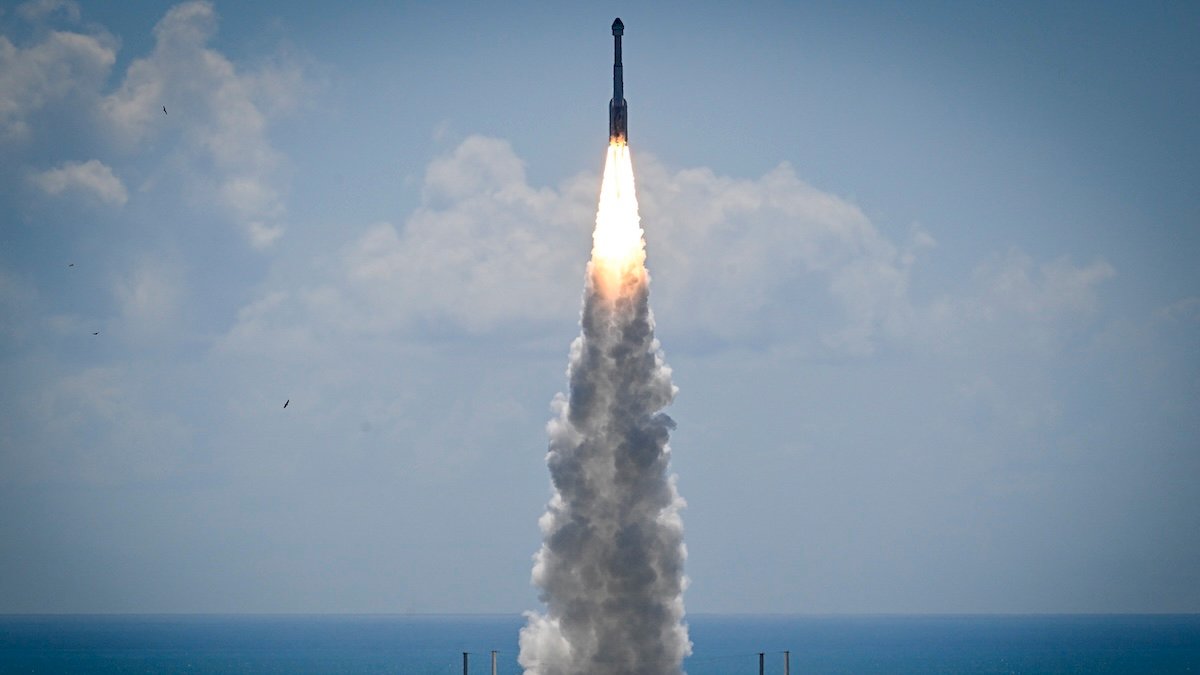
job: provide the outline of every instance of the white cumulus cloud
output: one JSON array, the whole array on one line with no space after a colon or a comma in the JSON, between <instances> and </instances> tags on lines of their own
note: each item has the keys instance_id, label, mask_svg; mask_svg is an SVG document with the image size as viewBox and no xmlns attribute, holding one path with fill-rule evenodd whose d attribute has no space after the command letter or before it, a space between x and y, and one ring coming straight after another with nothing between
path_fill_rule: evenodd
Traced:
<instances>
[{"instance_id":1,"label":"white cumulus cloud","mask_svg":"<svg viewBox=\"0 0 1200 675\"><path fill-rule=\"evenodd\" d=\"M932 301L911 297L910 271L935 244L931 235L914 226L901 242L888 237L855 204L807 184L785 163L757 178L730 178L706 168L673 170L649 156L635 155L641 213L648 243L653 306L675 335L760 344L802 342L810 349L865 356L886 343L926 348L1052 348L1099 304L1099 285L1115 272L1103 259L1081 267L1064 258L1043 263L1017 251L982 262L971 279ZM277 344L285 335L318 350L320 342L348 335L419 335L428 330L472 333L525 332L578 312L600 177L584 172L549 188L529 185L521 159L504 140L474 135L427 166L421 204L402 224L381 222L363 228L305 286L265 290L265 300L244 313L230 337L246 350L255 339Z\"/></svg>"},{"instance_id":2,"label":"white cumulus cloud","mask_svg":"<svg viewBox=\"0 0 1200 675\"><path fill-rule=\"evenodd\" d=\"M223 54L207 45L217 30L217 15L211 2L185 2L170 9L154 28L155 46L150 55L132 61L119 88L104 99L100 108L117 135L132 147L145 140L170 132L180 134L192 184L216 202L233 221L241 226L249 242L258 249L272 245L284 232L284 185L280 176L283 159L266 138L269 114L291 108L304 81L298 69L278 62L256 71L241 71Z\"/></svg>"},{"instance_id":3,"label":"white cumulus cloud","mask_svg":"<svg viewBox=\"0 0 1200 675\"><path fill-rule=\"evenodd\" d=\"M583 269L589 245L590 222L594 217L596 190L594 177L570 179L557 189L532 187L526 182L523 164L506 141L476 136L467 139L449 155L435 159L427 171L423 192L425 203L400 228L388 223L375 224L344 250L345 290L365 304L377 320L403 322L424 318L447 319L472 331L486 331L501 323L543 319L571 314L577 309Z\"/></svg>"},{"instance_id":4,"label":"white cumulus cloud","mask_svg":"<svg viewBox=\"0 0 1200 675\"><path fill-rule=\"evenodd\" d=\"M41 41L28 47L18 47L5 36L0 35L0 141L16 142L28 139L32 132L30 117L45 107L76 97L82 100L97 95L116 59L115 41L106 34L88 35L66 31L49 31Z\"/></svg>"},{"instance_id":5,"label":"white cumulus cloud","mask_svg":"<svg viewBox=\"0 0 1200 675\"><path fill-rule=\"evenodd\" d=\"M62 166L36 174L32 178L34 184L48 194L58 195L68 191L79 191L89 194L106 203L119 206L125 204L128 196L126 188L110 167L95 159L84 162L66 162Z\"/></svg>"},{"instance_id":6,"label":"white cumulus cloud","mask_svg":"<svg viewBox=\"0 0 1200 675\"><path fill-rule=\"evenodd\" d=\"M643 221L650 247L650 269L656 280L654 305L661 312L687 307L672 316L675 328L731 338L757 332L779 312L789 312L788 292L832 297L839 316L827 322L825 340L838 349L869 352L878 331L895 328L907 316L907 277L916 244L900 248L888 241L853 204L807 185L785 164L757 179L740 180L719 176L707 169L672 171L646 156L637 163ZM475 136L464 140L454 151L432 161L425 176L423 205L402 225L377 223L345 248L341 291L369 309L362 316L375 324L399 325L422 319L448 320L472 331L488 331L505 322L552 320L576 312L595 214L598 176L583 173L553 188L528 185L522 161L505 141ZM805 278L809 286L798 292L791 286Z\"/></svg>"},{"instance_id":7,"label":"white cumulus cloud","mask_svg":"<svg viewBox=\"0 0 1200 675\"><path fill-rule=\"evenodd\" d=\"M719 175L707 168L671 171L650 157L636 164L642 216L649 247L649 265L656 284L656 307L672 313L672 321L726 339L756 336L778 323L792 323L801 313L820 320L816 328L827 347L852 353L870 353L879 337L901 335L909 316L908 277L917 250L933 242L925 233L914 229L910 243L893 244L855 204L807 184L785 162L757 179L738 179Z\"/></svg>"}]
</instances>

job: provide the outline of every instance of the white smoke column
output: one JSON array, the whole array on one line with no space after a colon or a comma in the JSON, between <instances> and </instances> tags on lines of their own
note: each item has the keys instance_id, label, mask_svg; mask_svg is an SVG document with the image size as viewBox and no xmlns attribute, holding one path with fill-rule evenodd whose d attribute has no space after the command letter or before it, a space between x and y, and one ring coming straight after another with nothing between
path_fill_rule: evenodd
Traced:
<instances>
[{"instance_id":1,"label":"white smoke column","mask_svg":"<svg viewBox=\"0 0 1200 675\"><path fill-rule=\"evenodd\" d=\"M628 146L614 141L608 150L581 318L582 333L571 345L568 398L559 393L552 404L558 416L547 425L550 438L547 460L555 492L539 522L545 542L535 557L533 581L542 591L545 614L530 613L520 635L520 661L527 675L672 675L682 673L682 661L692 650L683 619L684 561L686 557L679 511L684 505L668 472L670 454L668 436L675 423L663 411L676 393L653 330L645 255Z\"/></svg>"}]
</instances>

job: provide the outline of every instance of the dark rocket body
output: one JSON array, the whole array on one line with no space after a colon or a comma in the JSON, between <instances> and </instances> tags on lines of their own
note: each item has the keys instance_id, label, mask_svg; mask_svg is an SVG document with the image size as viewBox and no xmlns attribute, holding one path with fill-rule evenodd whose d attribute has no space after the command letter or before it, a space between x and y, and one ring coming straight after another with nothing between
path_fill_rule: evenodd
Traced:
<instances>
[{"instance_id":1,"label":"dark rocket body","mask_svg":"<svg viewBox=\"0 0 1200 675\"><path fill-rule=\"evenodd\" d=\"M612 24L612 31L614 38L613 94L609 106L610 134L610 142L627 142L627 104L623 96L623 80L622 67L621 40L623 33L623 24L618 17Z\"/></svg>"}]
</instances>

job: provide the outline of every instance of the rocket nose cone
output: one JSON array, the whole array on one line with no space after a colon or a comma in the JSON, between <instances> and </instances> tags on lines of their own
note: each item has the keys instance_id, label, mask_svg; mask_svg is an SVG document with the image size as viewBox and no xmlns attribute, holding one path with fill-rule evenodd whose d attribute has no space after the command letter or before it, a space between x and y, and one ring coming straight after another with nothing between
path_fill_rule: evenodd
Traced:
<instances>
[{"instance_id":1,"label":"rocket nose cone","mask_svg":"<svg viewBox=\"0 0 1200 675\"><path fill-rule=\"evenodd\" d=\"M623 34L623 24L619 18L616 18L612 25L612 30L614 35L619 35Z\"/></svg>"}]
</instances>

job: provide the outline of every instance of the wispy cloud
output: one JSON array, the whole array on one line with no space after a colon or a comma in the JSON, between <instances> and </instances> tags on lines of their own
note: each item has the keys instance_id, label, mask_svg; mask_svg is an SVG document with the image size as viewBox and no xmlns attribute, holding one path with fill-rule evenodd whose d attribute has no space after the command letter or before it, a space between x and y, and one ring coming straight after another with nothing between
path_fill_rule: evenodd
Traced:
<instances>
[{"instance_id":1,"label":"wispy cloud","mask_svg":"<svg viewBox=\"0 0 1200 675\"><path fill-rule=\"evenodd\" d=\"M54 482L63 481L96 484L115 484L161 480L176 474L188 464L188 456L179 449L190 445L193 429L175 413L164 411L150 399L150 385L126 367L95 367L40 383L21 403L21 411L39 432L38 441L45 452L9 456L10 470L21 480Z\"/></svg>"},{"instance_id":2,"label":"wispy cloud","mask_svg":"<svg viewBox=\"0 0 1200 675\"><path fill-rule=\"evenodd\" d=\"M1194 296L1190 296L1182 299L1160 308L1156 311L1156 316L1160 318L1175 321L1183 322L1200 320L1200 297Z\"/></svg>"},{"instance_id":3,"label":"wispy cloud","mask_svg":"<svg viewBox=\"0 0 1200 675\"><path fill-rule=\"evenodd\" d=\"M60 16L69 21L76 22L80 20L81 12L78 3L71 0L32 0L18 6L16 11L18 15L28 21L34 22Z\"/></svg>"},{"instance_id":4,"label":"wispy cloud","mask_svg":"<svg viewBox=\"0 0 1200 675\"><path fill-rule=\"evenodd\" d=\"M117 332L135 338L155 338L161 341L164 335L169 334L175 326L182 294L180 282L173 270L165 262L158 260L142 260L120 279L115 282L114 295L120 307L121 316L117 326Z\"/></svg>"},{"instance_id":5,"label":"wispy cloud","mask_svg":"<svg viewBox=\"0 0 1200 675\"><path fill-rule=\"evenodd\" d=\"M974 269L971 280L919 308L912 324L913 337L926 348L955 352L980 354L981 350L1026 351L1048 354L1061 349L1065 339L1097 313L1100 306L1102 284L1117 273L1111 264L1101 258L1082 266L1065 257L1039 263L1027 253L1015 248L980 262Z\"/></svg>"}]
</instances>

